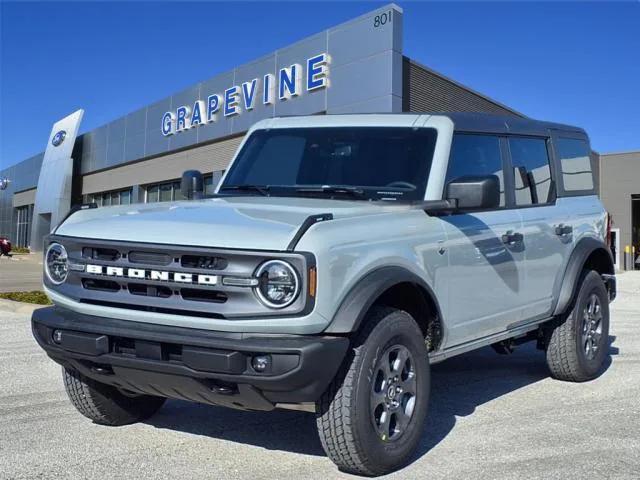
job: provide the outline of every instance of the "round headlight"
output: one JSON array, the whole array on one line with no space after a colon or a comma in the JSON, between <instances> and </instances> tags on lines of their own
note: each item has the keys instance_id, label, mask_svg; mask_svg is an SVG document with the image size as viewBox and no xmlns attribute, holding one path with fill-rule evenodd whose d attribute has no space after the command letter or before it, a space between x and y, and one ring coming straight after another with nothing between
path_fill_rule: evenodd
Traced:
<instances>
[{"instance_id":1,"label":"round headlight","mask_svg":"<svg viewBox=\"0 0 640 480\"><path fill-rule=\"evenodd\" d=\"M57 285L61 284L66 280L68 273L68 258L66 250L61 244L53 243L48 248L45 257L45 271L51 282Z\"/></svg>"},{"instance_id":2,"label":"round headlight","mask_svg":"<svg viewBox=\"0 0 640 480\"><path fill-rule=\"evenodd\" d=\"M283 308L289 305L295 300L299 293L300 289L300 284L297 273L293 267L286 262L278 260L273 260L263 263L258 269L255 275L259 281L256 291L259 298L265 305L271 308Z\"/></svg>"}]
</instances>

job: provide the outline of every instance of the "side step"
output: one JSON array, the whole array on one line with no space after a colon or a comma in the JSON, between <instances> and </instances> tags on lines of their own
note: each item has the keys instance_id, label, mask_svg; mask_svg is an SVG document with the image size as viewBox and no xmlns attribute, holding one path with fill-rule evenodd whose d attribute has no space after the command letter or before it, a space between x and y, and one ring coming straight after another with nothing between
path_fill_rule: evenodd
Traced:
<instances>
[{"instance_id":1,"label":"side step","mask_svg":"<svg viewBox=\"0 0 640 480\"><path fill-rule=\"evenodd\" d=\"M444 350L430 353L429 358L432 364L438 363L452 357L480 348L518 337L526 338L527 336L530 340L534 338L528 336L529 332L533 332L537 330L540 325L552 319L553 318L547 318L538 320L489 336L459 345L448 348Z\"/></svg>"}]
</instances>

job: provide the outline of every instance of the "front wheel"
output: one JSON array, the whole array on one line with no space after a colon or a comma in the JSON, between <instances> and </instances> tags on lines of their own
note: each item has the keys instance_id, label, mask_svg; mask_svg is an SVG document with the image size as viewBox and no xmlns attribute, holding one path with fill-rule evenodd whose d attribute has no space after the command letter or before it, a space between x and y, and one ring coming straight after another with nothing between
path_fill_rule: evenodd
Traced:
<instances>
[{"instance_id":1,"label":"front wheel","mask_svg":"<svg viewBox=\"0 0 640 480\"><path fill-rule=\"evenodd\" d=\"M321 441L327 455L341 470L360 475L380 475L393 471L406 463L418 444L427 412L430 383L430 373L427 350L422 332L412 317L406 312L390 308L375 308L367 315L363 329L354 339L352 352L346 360L342 370L317 404L317 425Z\"/></svg>"},{"instance_id":2,"label":"front wheel","mask_svg":"<svg viewBox=\"0 0 640 480\"><path fill-rule=\"evenodd\" d=\"M607 355L609 326L609 310L608 293L601 277L596 271L585 271L582 276L580 287L574 303L568 312L559 319L559 323L553 329L546 351L547 363L553 377L562 380L576 382L582 382L595 378L600 371Z\"/></svg>"},{"instance_id":3,"label":"front wheel","mask_svg":"<svg viewBox=\"0 0 640 480\"><path fill-rule=\"evenodd\" d=\"M112 386L97 382L83 375L75 369L63 368L63 375L65 387L69 398L76 409L84 416L99 424L113 426L119 426L134 423L149 418L158 411L165 402L166 398L147 395L126 394Z\"/></svg>"}]
</instances>

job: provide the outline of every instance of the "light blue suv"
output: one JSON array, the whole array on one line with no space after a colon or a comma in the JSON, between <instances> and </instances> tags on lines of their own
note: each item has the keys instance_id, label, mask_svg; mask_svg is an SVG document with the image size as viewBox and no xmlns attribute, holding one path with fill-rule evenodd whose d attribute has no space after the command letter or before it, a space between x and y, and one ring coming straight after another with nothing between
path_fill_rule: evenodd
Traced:
<instances>
[{"instance_id":1,"label":"light blue suv","mask_svg":"<svg viewBox=\"0 0 640 480\"><path fill-rule=\"evenodd\" d=\"M319 435L329 457L343 470L364 475L385 474L408 461L421 436L429 398L430 364L488 345L505 354L521 343L534 340L545 353L552 377L570 381L586 381L598 375L608 354L609 304L616 292L613 262L606 241L608 218L596 194L588 137L582 129L532 120L483 114L356 115L277 118L258 122L247 134L214 196L204 197L200 172L186 171L181 184L186 201L101 208L88 204L74 211L46 240L44 288L56 306L35 311L32 319L34 336L51 358L63 366L65 386L76 409L97 423L119 426L152 416L168 397L252 410L287 408L316 412Z\"/></svg>"}]
</instances>

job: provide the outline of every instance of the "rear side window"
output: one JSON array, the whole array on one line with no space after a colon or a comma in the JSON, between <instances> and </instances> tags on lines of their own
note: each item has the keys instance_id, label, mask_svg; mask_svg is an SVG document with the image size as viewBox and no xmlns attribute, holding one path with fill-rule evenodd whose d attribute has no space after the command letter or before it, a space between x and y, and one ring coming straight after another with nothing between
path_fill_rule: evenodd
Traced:
<instances>
[{"instance_id":1,"label":"rear side window","mask_svg":"<svg viewBox=\"0 0 640 480\"><path fill-rule=\"evenodd\" d=\"M516 205L521 206L550 203L553 199L553 194L551 172L547 148L546 140L541 138L528 138L510 137L508 140L512 166L514 170L515 200Z\"/></svg>"},{"instance_id":2,"label":"rear side window","mask_svg":"<svg viewBox=\"0 0 640 480\"><path fill-rule=\"evenodd\" d=\"M472 176L495 175L499 178L500 186L500 207L505 206L504 182L500 144L500 140L499 136L468 134L454 134L446 178L446 183L463 176Z\"/></svg>"},{"instance_id":3,"label":"rear side window","mask_svg":"<svg viewBox=\"0 0 640 480\"><path fill-rule=\"evenodd\" d=\"M570 138L563 138L561 137L557 139L557 147L560 159L562 178L565 191L576 191L593 190L594 186L592 168L590 156L590 150L585 140Z\"/></svg>"}]
</instances>

